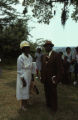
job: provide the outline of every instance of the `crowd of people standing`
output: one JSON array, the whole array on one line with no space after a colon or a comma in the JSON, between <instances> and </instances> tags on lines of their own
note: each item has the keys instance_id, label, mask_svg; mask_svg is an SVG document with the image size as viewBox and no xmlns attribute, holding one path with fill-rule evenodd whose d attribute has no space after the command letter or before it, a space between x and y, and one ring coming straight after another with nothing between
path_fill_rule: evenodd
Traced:
<instances>
[{"instance_id":1,"label":"crowd of people standing","mask_svg":"<svg viewBox=\"0 0 78 120\"><path fill-rule=\"evenodd\" d=\"M73 54L75 55L72 55L71 50L71 48L69 47L66 48L66 53L60 52L59 53L53 50L53 48L54 44L50 41L47 40L43 46L45 49L45 54L42 53L42 51L41 47L37 47L35 55L35 59L36 63L34 62L30 52L30 44L26 41L21 42L20 47L22 54L18 57L17 62L17 85L16 94L17 100L20 100L21 102L21 110L26 111L27 109L26 107L30 98L30 94L31 84L34 80L34 73L38 77L41 83L43 83L44 87L46 103L47 107L51 109L54 112L56 112L58 108L57 93L57 86L60 81L63 84L71 84L72 80L72 73L75 73L74 84L77 84L78 65L78 47L74 48L76 49L76 53ZM35 87L38 94L39 92L35 85Z\"/></svg>"},{"instance_id":2,"label":"crowd of people standing","mask_svg":"<svg viewBox=\"0 0 78 120\"><path fill-rule=\"evenodd\" d=\"M68 47L67 46L66 51L65 53L61 52L59 52L59 53L61 57L63 66L64 74L63 78L61 82L64 84L67 84L68 85L73 83L75 86L78 82L77 78L78 80L77 76L78 72L78 47L76 47L73 53L70 47ZM73 80L72 78L73 75Z\"/></svg>"}]
</instances>

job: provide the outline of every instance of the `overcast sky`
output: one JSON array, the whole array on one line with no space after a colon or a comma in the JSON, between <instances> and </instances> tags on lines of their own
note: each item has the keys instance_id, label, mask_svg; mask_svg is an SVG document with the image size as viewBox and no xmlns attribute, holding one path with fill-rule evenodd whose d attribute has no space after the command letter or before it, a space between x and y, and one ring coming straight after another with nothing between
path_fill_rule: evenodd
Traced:
<instances>
[{"instance_id":1,"label":"overcast sky","mask_svg":"<svg viewBox=\"0 0 78 120\"><path fill-rule=\"evenodd\" d=\"M78 46L78 23L77 23L70 18L67 20L65 27L64 28L61 24L60 13L60 7L62 6L58 6L57 8L57 12L58 11L56 15L51 21L49 25L44 24L40 24L35 21L35 19L32 19L32 22L30 19L29 23L29 27L36 27L29 33L34 37L30 37L28 38L34 42L37 40L35 39L43 38L44 40L46 39L50 39L55 45L56 46ZM17 7L20 12L21 9L21 12L23 8L21 8L20 4L19 7ZM29 14L32 15L31 11L30 10L29 8ZM71 7L70 9L72 12L73 7ZM21 1L22 3L22 0Z\"/></svg>"}]
</instances>

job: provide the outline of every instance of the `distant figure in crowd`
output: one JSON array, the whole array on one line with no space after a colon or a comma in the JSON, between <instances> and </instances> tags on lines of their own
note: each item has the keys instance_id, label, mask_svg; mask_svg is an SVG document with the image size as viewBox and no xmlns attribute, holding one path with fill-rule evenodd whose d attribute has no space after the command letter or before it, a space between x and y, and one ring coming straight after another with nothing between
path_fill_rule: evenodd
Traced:
<instances>
[{"instance_id":1,"label":"distant figure in crowd","mask_svg":"<svg viewBox=\"0 0 78 120\"><path fill-rule=\"evenodd\" d=\"M42 64L41 77L41 81L44 85L45 95L46 99L46 103L47 107L51 109L51 111L56 112L57 110L58 105L57 104L57 85L60 80L61 80L62 72L62 62L60 58L60 55L54 51L52 49L54 45L52 42L47 40L44 45L44 47L47 53L44 55L43 54L42 60Z\"/></svg>"},{"instance_id":2,"label":"distant figure in crowd","mask_svg":"<svg viewBox=\"0 0 78 120\"><path fill-rule=\"evenodd\" d=\"M22 52L22 54L18 57L17 62L17 79L16 94L17 100L21 100L21 110L26 111L26 105L30 97L30 88L31 80L35 80L34 79L32 68L33 64L32 63L32 58L30 54L30 44L26 41L22 41L20 45L20 48Z\"/></svg>"},{"instance_id":3,"label":"distant figure in crowd","mask_svg":"<svg viewBox=\"0 0 78 120\"><path fill-rule=\"evenodd\" d=\"M61 80L62 85L63 84L67 84L68 83L68 79L69 69L69 63L67 61L67 56L63 56L63 52L60 51L59 54L61 58L63 67L63 76Z\"/></svg>"},{"instance_id":4,"label":"distant figure in crowd","mask_svg":"<svg viewBox=\"0 0 78 120\"><path fill-rule=\"evenodd\" d=\"M67 61L68 57L67 56L63 56L63 52L60 51L59 54L61 58L63 67L63 78L62 76L61 83L64 84L69 84L70 80L69 82L69 71L70 63Z\"/></svg>"},{"instance_id":5,"label":"distant figure in crowd","mask_svg":"<svg viewBox=\"0 0 78 120\"><path fill-rule=\"evenodd\" d=\"M41 46L40 48L38 45L37 50L35 54L36 63L37 69L37 76L39 79L39 73L41 73L41 63L42 53Z\"/></svg>"},{"instance_id":6,"label":"distant figure in crowd","mask_svg":"<svg viewBox=\"0 0 78 120\"><path fill-rule=\"evenodd\" d=\"M78 71L78 47L74 48L76 49L75 62L75 82L78 83L78 77L77 79Z\"/></svg>"},{"instance_id":7,"label":"distant figure in crowd","mask_svg":"<svg viewBox=\"0 0 78 120\"><path fill-rule=\"evenodd\" d=\"M69 47L66 48L66 52L65 56L67 56L67 63L68 61L70 65L69 68L69 85L71 82L71 73L75 72L74 71L74 65L73 67L74 62L74 58L71 52L71 48Z\"/></svg>"},{"instance_id":8,"label":"distant figure in crowd","mask_svg":"<svg viewBox=\"0 0 78 120\"><path fill-rule=\"evenodd\" d=\"M63 63L63 68L64 72L62 82L64 84L68 84L66 85L70 84L69 74L69 70L70 64L67 60L68 59L67 56L64 56Z\"/></svg>"},{"instance_id":9,"label":"distant figure in crowd","mask_svg":"<svg viewBox=\"0 0 78 120\"><path fill-rule=\"evenodd\" d=\"M63 52L60 51L59 54L62 60L63 60Z\"/></svg>"}]
</instances>

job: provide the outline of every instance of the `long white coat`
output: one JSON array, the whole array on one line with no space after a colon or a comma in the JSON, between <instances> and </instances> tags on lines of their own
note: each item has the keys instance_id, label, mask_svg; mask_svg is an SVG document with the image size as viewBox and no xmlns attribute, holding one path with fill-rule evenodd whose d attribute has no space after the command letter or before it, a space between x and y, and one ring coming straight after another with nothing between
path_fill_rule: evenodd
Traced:
<instances>
[{"instance_id":1,"label":"long white coat","mask_svg":"<svg viewBox=\"0 0 78 120\"><path fill-rule=\"evenodd\" d=\"M16 96L17 100L24 100L29 99L29 92L31 80L31 77L33 72L32 69L33 67L32 58L30 54L27 58L24 54L23 52L18 58L17 61L17 77L16 92ZM21 79L23 76L27 84L26 87L23 87L23 84Z\"/></svg>"}]
</instances>

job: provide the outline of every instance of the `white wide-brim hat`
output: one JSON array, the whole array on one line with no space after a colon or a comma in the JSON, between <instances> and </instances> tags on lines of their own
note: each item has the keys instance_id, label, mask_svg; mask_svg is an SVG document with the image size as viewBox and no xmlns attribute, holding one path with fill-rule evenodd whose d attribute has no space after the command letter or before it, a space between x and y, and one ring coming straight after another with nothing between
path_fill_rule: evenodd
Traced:
<instances>
[{"instance_id":1,"label":"white wide-brim hat","mask_svg":"<svg viewBox=\"0 0 78 120\"><path fill-rule=\"evenodd\" d=\"M20 49L22 49L24 47L30 47L30 46L29 42L25 41L22 41L20 44Z\"/></svg>"}]
</instances>

